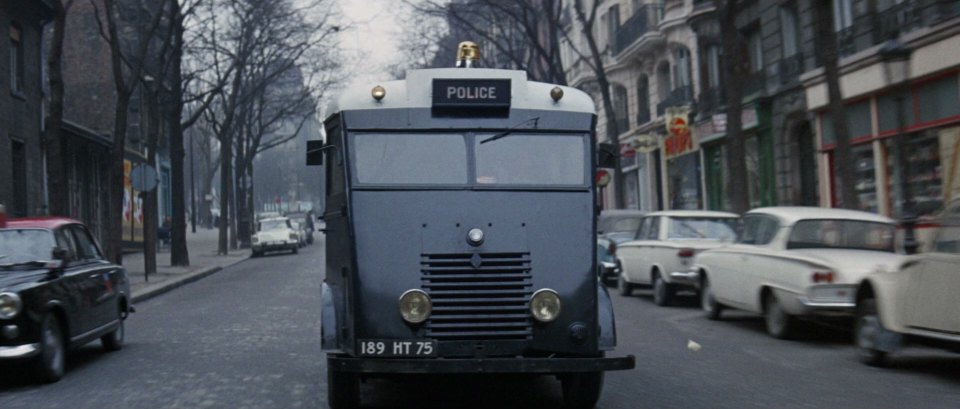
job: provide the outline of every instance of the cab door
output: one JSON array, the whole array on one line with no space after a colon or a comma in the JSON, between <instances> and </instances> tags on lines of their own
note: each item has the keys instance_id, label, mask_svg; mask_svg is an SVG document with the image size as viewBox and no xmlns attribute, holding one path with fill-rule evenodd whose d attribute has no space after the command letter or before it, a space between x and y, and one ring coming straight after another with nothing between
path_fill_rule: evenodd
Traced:
<instances>
[{"instance_id":1,"label":"cab door","mask_svg":"<svg viewBox=\"0 0 960 409\"><path fill-rule=\"evenodd\" d=\"M960 333L960 303L956 302L960 287L960 219L942 223L930 252L922 255L917 265L911 267L914 271L909 284L908 310L906 314L907 325L917 329L953 333Z\"/></svg>"},{"instance_id":2,"label":"cab door","mask_svg":"<svg viewBox=\"0 0 960 409\"><path fill-rule=\"evenodd\" d=\"M67 251L67 256L65 260L62 272L53 284L57 289L55 297L62 303L66 312L70 337L84 333L92 329L92 322L90 302L93 291L85 277L85 262L77 259L77 247L74 237L67 228L63 227L54 231L57 246Z\"/></svg>"}]
</instances>

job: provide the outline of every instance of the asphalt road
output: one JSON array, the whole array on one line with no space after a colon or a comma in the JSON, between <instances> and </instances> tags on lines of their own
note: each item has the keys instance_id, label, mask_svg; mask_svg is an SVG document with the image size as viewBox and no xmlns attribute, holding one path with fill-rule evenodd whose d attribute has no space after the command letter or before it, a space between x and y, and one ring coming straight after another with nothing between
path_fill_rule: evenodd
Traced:
<instances>
[{"instance_id":1,"label":"asphalt road","mask_svg":"<svg viewBox=\"0 0 960 409\"><path fill-rule=\"evenodd\" d=\"M116 353L105 353L95 342L70 355L66 377L57 384L35 385L23 379L21 367L3 367L0 371L0 408L326 408L325 363L319 345L319 295L323 261L321 241L295 255L273 255L245 262L137 306L139 311L128 321L126 348ZM689 298L683 306L657 308L644 290L631 297L613 296L618 319L619 354L636 354L639 367L633 371L609 373L599 408L960 408L960 354L915 348L896 356L892 369L870 368L857 362L846 331L811 325L809 335L798 341L776 341L765 334L761 319L750 314L728 313L725 321L715 322L704 319ZM366 408L459 408L463 407L531 408L559 406L559 384L549 377L533 379L479 376L373 380L362 388ZM697 353L687 348L691 339L702 346Z\"/></svg>"}]
</instances>

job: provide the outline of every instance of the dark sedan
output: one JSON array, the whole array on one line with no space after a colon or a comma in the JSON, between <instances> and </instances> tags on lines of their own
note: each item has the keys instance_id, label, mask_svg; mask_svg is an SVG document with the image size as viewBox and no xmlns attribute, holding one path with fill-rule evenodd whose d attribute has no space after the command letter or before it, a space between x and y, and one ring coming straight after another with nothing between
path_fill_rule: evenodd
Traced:
<instances>
[{"instance_id":1,"label":"dark sedan","mask_svg":"<svg viewBox=\"0 0 960 409\"><path fill-rule=\"evenodd\" d=\"M0 365L13 361L28 361L40 381L55 382L64 375L66 351L100 338L105 350L112 351L122 348L124 339L124 320L131 310L129 284L124 267L107 262L100 247L85 226L78 221L62 218L42 218L16 219L5 222L0 214Z\"/></svg>"}]
</instances>

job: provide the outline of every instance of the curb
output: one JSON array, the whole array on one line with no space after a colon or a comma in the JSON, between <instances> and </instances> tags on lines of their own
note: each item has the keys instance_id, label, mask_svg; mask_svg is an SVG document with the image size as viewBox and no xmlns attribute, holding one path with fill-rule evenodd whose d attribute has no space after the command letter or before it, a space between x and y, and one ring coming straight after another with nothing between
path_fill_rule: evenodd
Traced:
<instances>
[{"instance_id":1,"label":"curb","mask_svg":"<svg viewBox=\"0 0 960 409\"><path fill-rule=\"evenodd\" d=\"M156 286L151 288L147 288L138 293L132 294L131 301L133 304L145 301L168 292L185 285L199 280L213 274L243 262L249 259L248 257L224 266L216 266L206 267L181 277L160 283Z\"/></svg>"}]
</instances>

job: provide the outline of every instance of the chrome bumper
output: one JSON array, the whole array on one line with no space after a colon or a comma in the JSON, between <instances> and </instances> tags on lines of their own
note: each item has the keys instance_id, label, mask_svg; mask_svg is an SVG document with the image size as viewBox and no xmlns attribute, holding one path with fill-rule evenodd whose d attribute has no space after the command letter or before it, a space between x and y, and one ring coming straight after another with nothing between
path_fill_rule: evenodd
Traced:
<instances>
[{"instance_id":1,"label":"chrome bumper","mask_svg":"<svg viewBox=\"0 0 960 409\"><path fill-rule=\"evenodd\" d=\"M807 313L821 315L850 315L855 311L856 307L854 296L856 289L855 285L845 284L828 284L824 285L816 285L807 289L806 294L798 296L798 300L802 307Z\"/></svg>"},{"instance_id":2,"label":"chrome bumper","mask_svg":"<svg viewBox=\"0 0 960 409\"><path fill-rule=\"evenodd\" d=\"M32 344L27 344L16 346L0 346L0 359L8 359L25 358L33 356L40 352L40 343L34 343Z\"/></svg>"},{"instance_id":3,"label":"chrome bumper","mask_svg":"<svg viewBox=\"0 0 960 409\"><path fill-rule=\"evenodd\" d=\"M669 276L671 283L695 287L698 287L699 283L699 271L676 271L669 273Z\"/></svg>"}]
</instances>

